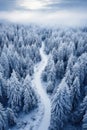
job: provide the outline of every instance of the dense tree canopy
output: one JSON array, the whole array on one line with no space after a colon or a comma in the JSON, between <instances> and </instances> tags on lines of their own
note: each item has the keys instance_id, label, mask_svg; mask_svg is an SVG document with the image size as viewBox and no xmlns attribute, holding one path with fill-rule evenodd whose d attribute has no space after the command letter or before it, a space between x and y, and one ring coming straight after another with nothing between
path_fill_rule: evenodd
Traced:
<instances>
[{"instance_id":1,"label":"dense tree canopy","mask_svg":"<svg viewBox=\"0 0 87 130\"><path fill-rule=\"evenodd\" d=\"M65 28L43 27L34 25L24 26L25 25L0 24L0 130L8 130L8 128L16 124L16 116L21 112L29 112L37 107L38 101L38 97L36 92L33 86L33 82L32 81L34 72L34 68L37 63L41 61L40 48L44 40L45 47L44 50L48 57L48 62L45 68L42 73L42 82L45 82L46 88L48 93L50 93L52 100L51 115L51 119L49 129L52 130L64 130L64 126L72 124L75 126L81 126L85 130L87 129L87 31L85 27L81 28Z\"/></svg>"}]
</instances>

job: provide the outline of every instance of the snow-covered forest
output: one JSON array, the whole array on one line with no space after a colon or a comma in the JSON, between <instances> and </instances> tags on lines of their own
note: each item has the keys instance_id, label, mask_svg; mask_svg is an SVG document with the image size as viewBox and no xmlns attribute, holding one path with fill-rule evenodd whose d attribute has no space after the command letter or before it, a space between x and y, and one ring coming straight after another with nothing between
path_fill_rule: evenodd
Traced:
<instances>
[{"instance_id":1,"label":"snow-covered forest","mask_svg":"<svg viewBox=\"0 0 87 130\"><path fill-rule=\"evenodd\" d=\"M0 130L33 130L87 130L87 27L69 28L58 28L33 25L29 25L7 24L2 24L1 22L0 27ZM30 124L32 119L32 125Z\"/></svg>"}]
</instances>

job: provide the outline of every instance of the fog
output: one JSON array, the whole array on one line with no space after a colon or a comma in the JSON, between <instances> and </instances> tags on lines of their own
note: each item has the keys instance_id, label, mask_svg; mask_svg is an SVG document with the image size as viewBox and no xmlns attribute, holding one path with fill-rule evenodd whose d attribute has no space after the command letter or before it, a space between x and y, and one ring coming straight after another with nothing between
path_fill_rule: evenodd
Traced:
<instances>
[{"instance_id":1,"label":"fog","mask_svg":"<svg viewBox=\"0 0 87 130\"><path fill-rule=\"evenodd\" d=\"M63 25L70 25L68 26L75 25L86 25L87 19L87 10L86 5L87 7L87 1L85 0L12 0L14 1L8 0L0 0L0 20L13 22L20 23L26 23L24 24L33 23L48 24L52 25L53 24L57 24L62 26Z\"/></svg>"}]
</instances>

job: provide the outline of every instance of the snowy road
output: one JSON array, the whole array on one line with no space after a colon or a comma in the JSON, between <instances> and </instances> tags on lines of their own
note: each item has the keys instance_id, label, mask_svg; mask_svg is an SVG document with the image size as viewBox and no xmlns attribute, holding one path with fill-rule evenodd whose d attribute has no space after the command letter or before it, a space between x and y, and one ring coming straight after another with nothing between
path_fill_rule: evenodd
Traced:
<instances>
[{"instance_id":1,"label":"snowy road","mask_svg":"<svg viewBox=\"0 0 87 130\"><path fill-rule=\"evenodd\" d=\"M49 97L46 92L42 83L41 82L41 76L42 72L47 64L48 58L44 52L44 43L42 43L42 48L41 46L40 52L42 60L41 61L38 65L38 66L35 67L34 82L37 89L38 93L40 96L42 102L44 106L44 113L43 118L40 124L39 123L39 127L38 130L48 130L48 128L50 124L51 110L51 105Z\"/></svg>"}]
</instances>

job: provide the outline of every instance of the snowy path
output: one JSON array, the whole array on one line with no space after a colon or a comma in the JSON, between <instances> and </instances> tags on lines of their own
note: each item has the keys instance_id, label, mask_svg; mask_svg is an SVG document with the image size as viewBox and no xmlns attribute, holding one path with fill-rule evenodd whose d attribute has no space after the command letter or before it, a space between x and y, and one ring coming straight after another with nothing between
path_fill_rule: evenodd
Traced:
<instances>
[{"instance_id":1,"label":"snowy path","mask_svg":"<svg viewBox=\"0 0 87 130\"><path fill-rule=\"evenodd\" d=\"M37 89L39 96L40 94L41 102L43 103L44 107L44 113L43 118L39 126L38 130L48 130L48 128L50 124L51 110L51 105L50 100L46 92L42 83L41 82L41 76L42 72L47 64L48 58L44 52L44 43L42 43L42 48L41 46L40 52L42 60L38 65L38 66L35 67L34 82Z\"/></svg>"},{"instance_id":2,"label":"snowy path","mask_svg":"<svg viewBox=\"0 0 87 130\"><path fill-rule=\"evenodd\" d=\"M50 125L51 109L51 105L49 97L46 92L45 90L45 86L43 86L43 83L41 81L41 76L42 72L47 64L48 58L44 52L44 45L42 42L42 48L41 46L40 52L42 59L40 63L38 63L35 67L35 71L34 76L32 82L35 86L36 90L38 93L40 98L40 102L39 107L40 108L36 109L30 113L26 115L24 113L19 116L21 117L19 117L17 122L18 122L17 126L14 127L10 130L32 130L30 129L35 130L48 130L49 125ZM25 121L28 124L24 125Z\"/></svg>"}]
</instances>

